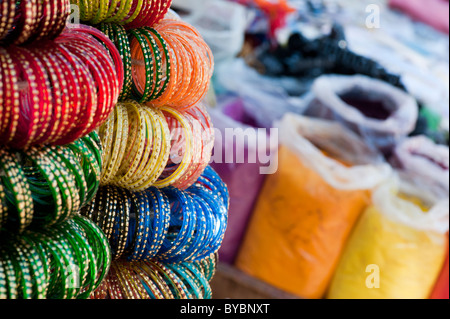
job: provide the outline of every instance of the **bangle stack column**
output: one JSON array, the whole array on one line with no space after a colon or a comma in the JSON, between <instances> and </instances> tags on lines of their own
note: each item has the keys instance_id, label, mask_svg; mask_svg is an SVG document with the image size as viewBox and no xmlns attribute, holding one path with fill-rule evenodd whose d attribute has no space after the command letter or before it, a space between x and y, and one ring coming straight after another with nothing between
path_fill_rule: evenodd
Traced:
<instances>
[{"instance_id":1,"label":"bangle stack column","mask_svg":"<svg viewBox=\"0 0 450 319\"><path fill-rule=\"evenodd\" d=\"M118 100L123 78L123 66L119 53L113 44L105 35L94 28L86 26L67 28L66 21L69 15L70 2L66 0L39 1L34 0L2 1L0 5L0 259L0 299L43 299L88 298L100 285L108 273L111 263L111 251L107 238L99 226L79 213L95 197L100 184L103 157L100 137L95 130L107 120Z\"/></svg>"},{"instance_id":2,"label":"bangle stack column","mask_svg":"<svg viewBox=\"0 0 450 319\"><path fill-rule=\"evenodd\" d=\"M98 194L90 204L82 209L82 215L95 222L105 232L111 247L113 263L106 279L90 298L137 299L151 298L161 299L212 298L209 284L215 272L218 252L226 229L229 199L227 187L212 168L208 166L214 142L213 126L206 110L202 103L207 93L214 66L212 53L198 32L169 11L171 1L141 1L137 0L109 7L102 1L91 1L89 6L80 6L83 21L103 32L114 44L122 59L124 70L119 102L108 119L98 130L103 147L103 167ZM97 12L91 8L103 8Z\"/></svg>"}]
</instances>

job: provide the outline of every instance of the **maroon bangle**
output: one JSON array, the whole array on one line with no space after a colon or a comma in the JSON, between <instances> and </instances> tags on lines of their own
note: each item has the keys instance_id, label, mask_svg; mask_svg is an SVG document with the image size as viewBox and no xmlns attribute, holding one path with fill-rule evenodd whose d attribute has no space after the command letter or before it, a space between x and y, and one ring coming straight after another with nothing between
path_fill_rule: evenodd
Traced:
<instances>
[{"instance_id":1,"label":"maroon bangle","mask_svg":"<svg viewBox=\"0 0 450 319\"><path fill-rule=\"evenodd\" d=\"M45 1L40 5L38 5L38 16L41 19L39 24L34 34L30 37L28 41L31 43L32 42L42 39L45 34L48 34L51 23L54 19L52 16L52 5L51 1Z\"/></svg>"}]
</instances>

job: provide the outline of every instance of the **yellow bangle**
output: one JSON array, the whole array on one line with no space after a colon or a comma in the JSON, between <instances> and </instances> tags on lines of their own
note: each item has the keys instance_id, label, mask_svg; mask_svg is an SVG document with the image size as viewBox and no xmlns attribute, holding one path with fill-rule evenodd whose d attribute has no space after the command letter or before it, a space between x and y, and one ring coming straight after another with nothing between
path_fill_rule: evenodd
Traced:
<instances>
[{"instance_id":1,"label":"yellow bangle","mask_svg":"<svg viewBox=\"0 0 450 319\"><path fill-rule=\"evenodd\" d=\"M109 4L109 0L100 0L95 2L99 3L98 4L98 6L97 10L94 11L95 13L92 20L90 22L93 24L97 24L102 22L106 19L108 11L110 10L108 8Z\"/></svg>"},{"instance_id":2,"label":"yellow bangle","mask_svg":"<svg viewBox=\"0 0 450 319\"><path fill-rule=\"evenodd\" d=\"M112 154L111 149L113 141L114 129L114 112L108 117L106 122L99 128L99 136L101 140L103 152L102 153L102 164L101 181L106 181L107 169Z\"/></svg>"},{"instance_id":3,"label":"yellow bangle","mask_svg":"<svg viewBox=\"0 0 450 319\"><path fill-rule=\"evenodd\" d=\"M121 128L117 127L117 131L116 136L120 141L117 153L115 164L113 169L113 173L112 180L116 176L119 170L125 154L126 148L128 141L129 126L128 111L124 105L120 104L117 115L118 115L117 121L122 123Z\"/></svg>"},{"instance_id":4,"label":"yellow bangle","mask_svg":"<svg viewBox=\"0 0 450 319\"><path fill-rule=\"evenodd\" d=\"M139 107L140 116L143 120L144 125L141 131L141 136L143 137L142 144L143 152L138 154L134 160L137 164L135 167L135 171L127 181L127 188L135 190L139 187L139 181L148 178L148 170L147 166L152 154L153 150L153 140L154 140L152 124L152 120L147 112L141 107Z\"/></svg>"},{"instance_id":5,"label":"yellow bangle","mask_svg":"<svg viewBox=\"0 0 450 319\"><path fill-rule=\"evenodd\" d=\"M179 112L169 107L160 107L161 111L168 113L168 115L178 121L178 123L182 126L184 134L184 148L185 146L183 157L176 169L165 169L164 172L170 172L174 170L170 175L166 177L164 176L154 184L155 187L162 188L172 185L185 174L188 168L192 158L192 151L193 153L192 144L193 138L190 124L184 116Z\"/></svg>"},{"instance_id":6,"label":"yellow bangle","mask_svg":"<svg viewBox=\"0 0 450 319\"><path fill-rule=\"evenodd\" d=\"M104 148L106 153L108 153L108 161L103 164L104 170L103 168L102 184L106 184L110 182L116 175L122 161L125 151L125 146L127 142L128 128L128 117L127 112L122 103L118 103L110 116L109 120L111 120L111 126L113 126L112 141L109 146Z\"/></svg>"},{"instance_id":7,"label":"yellow bangle","mask_svg":"<svg viewBox=\"0 0 450 319\"><path fill-rule=\"evenodd\" d=\"M147 149L151 150L150 158L148 160L146 156L141 160L145 165L141 169L138 174L134 175L138 178L136 180L128 185L132 189L138 191L146 189L153 185L153 184L159 176L154 173L158 168L157 164L161 149L162 144L161 129L159 121L156 118L154 109L142 107L141 110L144 114L146 114L151 122L152 138L152 143L151 147L147 145Z\"/></svg>"},{"instance_id":8,"label":"yellow bangle","mask_svg":"<svg viewBox=\"0 0 450 319\"><path fill-rule=\"evenodd\" d=\"M127 155L122 162L117 182L118 186L122 187L127 188L127 181L131 179L138 166L145 147L143 131L145 127L145 119L141 117L138 107L133 103L127 102L127 109L131 111L130 118L130 132L133 132L133 138L128 140L126 153Z\"/></svg>"}]
</instances>

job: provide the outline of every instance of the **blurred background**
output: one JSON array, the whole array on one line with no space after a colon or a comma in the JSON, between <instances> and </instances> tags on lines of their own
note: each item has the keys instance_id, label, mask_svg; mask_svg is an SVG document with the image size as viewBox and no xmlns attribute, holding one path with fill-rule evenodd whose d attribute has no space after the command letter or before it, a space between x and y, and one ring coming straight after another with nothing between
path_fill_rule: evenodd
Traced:
<instances>
[{"instance_id":1,"label":"blurred background","mask_svg":"<svg viewBox=\"0 0 450 319\"><path fill-rule=\"evenodd\" d=\"M228 227L219 255L220 265L212 285L214 298L284 299L289 298L381 298L448 299L449 95L449 2L445 0L310 0L173 0L172 9L199 30L214 54L215 70L207 102L217 133L212 165L228 185L231 196ZM223 140L227 128L266 132L262 138L259 133L230 141ZM267 157L248 154L269 155L276 160L276 170L265 175L260 168L268 166ZM235 158L238 152L244 152L244 161ZM234 149L234 160L224 159ZM277 139L276 148L271 144L272 138Z\"/></svg>"}]
</instances>

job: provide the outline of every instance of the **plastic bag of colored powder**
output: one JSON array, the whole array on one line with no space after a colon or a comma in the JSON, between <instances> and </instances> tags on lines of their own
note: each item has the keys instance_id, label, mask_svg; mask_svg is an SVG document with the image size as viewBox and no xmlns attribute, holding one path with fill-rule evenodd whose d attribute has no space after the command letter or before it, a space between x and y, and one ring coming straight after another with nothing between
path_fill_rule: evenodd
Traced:
<instances>
[{"instance_id":1,"label":"plastic bag of colored powder","mask_svg":"<svg viewBox=\"0 0 450 319\"><path fill-rule=\"evenodd\" d=\"M315 80L311 91L305 98L306 110L304 115L338 121L362 137L367 144L377 148L388 155L399 141L409 135L414 129L418 118L419 108L415 99L404 91L388 83L362 75L347 76L341 75L323 75Z\"/></svg>"},{"instance_id":2,"label":"plastic bag of colored powder","mask_svg":"<svg viewBox=\"0 0 450 319\"><path fill-rule=\"evenodd\" d=\"M449 299L449 252L447 249L447 255L445 263L440 275L436 283L432 293L430 297L430 299Z\"/></svg>"},{"instance_id":3,"label":"plastic bag of colored powder","mask_svg":"<svg viewBox=\"0 0 450 319\"><path fill-rule=\"evenodd\" d=\"M223 110L215 109L210 109L210 115L215 127L215 143L212 166L218 173L227 185L230 195L230 206L228 218L228 226L219 253L220 261L229 264L233 264L235 259L260 190L267 175L261 173L268 163L262 162L258 153L270 154L269 136L261 131L259 135L251 135L254 139L239 138L246 132L257 132L257 128L242 123L251 121L240 106L239 99L226 104ZM275 144L275 152L278 145ZM238 131L242 132L241 136Z\"/></svg>"},{"instance_id":4,"label":"plastic bag of colored powder","mask_svg":"<svg viewBox=\"0 0 450 319\"><path fill-rule=\"evenodd\" d=\"M405 139L397 145L390 160L393 166L401 178L406 181L417 186L425 189L438 199L444 199L449 197L449 180L450 176L449 169L449 147L444 145L437 144L426 136L416 136Z\"/></svg>"},{"instance_id":5,"label":"plastic bag of colored powder","mask_svg":"<svg viewBox=\"0 0 450 319\"><path fill-rule=\"evenodd\" d=\"M431 204L424 200L422 194L426 191L412 187L400 187L397 182L383 185L373 193L373 205L364 212L351 235L340 260L326 297L333 299L424 299L430 296L445 260L447 247L447 235L449 219L448 206L448 199Z\"/></svg>"},{"instance_id":6,"label":"plastic bag of colored powder","mask_svg":"<svg viewBox=\"0 0 450 319\"><path fill-rule=\"evenodd\" d=\"M281 145L278 156L279 164L277 173L267 177L254 211L245 237L236 261L236 266L245 272L283 290L304 298L319 298L323 297L348 236L354 224L369 202L371 189L386 179L391 173L390 166L380 160L379 154L367 147L365 143L354 134L337 123L287 114L278 124Z\"/></svg>"}]
</instances>

